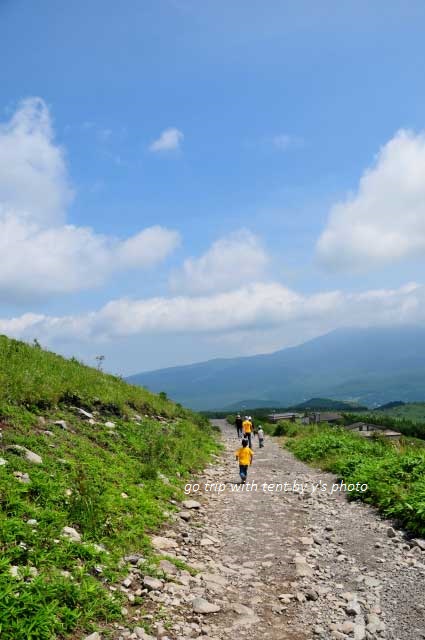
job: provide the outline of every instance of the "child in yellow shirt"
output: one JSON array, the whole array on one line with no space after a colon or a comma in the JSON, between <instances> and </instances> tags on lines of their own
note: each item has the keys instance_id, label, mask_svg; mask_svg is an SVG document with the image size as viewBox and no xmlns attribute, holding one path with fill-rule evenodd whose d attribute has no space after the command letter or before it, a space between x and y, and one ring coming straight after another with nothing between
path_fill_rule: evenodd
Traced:
<instances>
[{"instance_id":1,"label":"child in yellow shirt","mask_svg":"<svg viewBox=\"0 0 425 640\"><path fill-rule=\"evenodd\" d=\"M248 470L248 466L252 464L252 460L254 454L252 450L248 445L248 440L244 439L242 441L242 447L238 449L235 453L235 457L239 462L239 476L240 474L242 484L244 484L246 481Z\"/></svg>"}]
</instances>

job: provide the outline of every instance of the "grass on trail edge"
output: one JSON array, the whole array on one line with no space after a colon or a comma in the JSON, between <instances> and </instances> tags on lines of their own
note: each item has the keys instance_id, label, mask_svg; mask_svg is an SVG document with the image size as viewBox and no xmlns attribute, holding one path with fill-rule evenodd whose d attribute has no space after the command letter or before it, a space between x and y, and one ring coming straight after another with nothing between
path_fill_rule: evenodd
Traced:
<instances>
[{"instance_id":1,"label":"grass on trail edge","mask_svg":"<svg viewBox=\"0 0 425 640\"><path fill-rule=\"evenodd\" d=\"M346 484L357 483L369 485L367 491L363 493L348 494L350 499L359 499L377 507L384 516L394 518L412 534L425 536L425 448L422 442L403 437L399 442L390 442L379 436L371 440L367 440L355 434L349 433L342 428L323 426L299 427L295 430L292 424L286 445L300 460L313 464L333 473Z\"/></svg>"},{"instance_id":2,"label":"grass on trail edge","mask_svg":"<svg viewBox=\"0 0 425 640\"><path fill-rule=\"evenodd\" d=\"M158 575L157 561L148 539L177 507L175 503L184 496L182 488L190 474L203 467L218 447L213 431L205 419L141 388L131 386L119 379L37 348L0 336L0 609L0 637L5 640L49 640L81 636L122 617L123 593L112 588L128 571L120 561L127 553L138 552L146 559L141 568L145 574ZM125 603L136 620L144 614L144 600L137 597L134 604ZM42 464L26 461L25 452L13 449L11 445L20 445L41 456ZM81 542L73 542L62 536L62 529L67 526L75 528L81 535ZM76 407L92 411L95 425L83 418ZM19 480L17 473L30 476L27 484ZM52 423L64 419L67 429ZM115 427L105 426L106 421L114 422Z\"/></svg>"}]
</instances>

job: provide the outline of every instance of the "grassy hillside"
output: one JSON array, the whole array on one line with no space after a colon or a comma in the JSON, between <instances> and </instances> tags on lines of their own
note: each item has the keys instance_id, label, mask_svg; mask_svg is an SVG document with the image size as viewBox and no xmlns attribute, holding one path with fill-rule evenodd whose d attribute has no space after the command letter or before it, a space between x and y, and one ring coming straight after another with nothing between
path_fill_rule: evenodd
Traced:
<instances>
[{"instance_id":1,"label":"grassy hillside","mask_svg":"<svg viewBox=\"0 0 425 640\"><path fill-rule=\"evenodd\" d=\"M299 411L316 410L345 411L366 411L368 407L360 405L356 403L352 403L345 401L329 399L330 398L312 398L294 406L290 409Z\"/></svg>"},{"instance_id":2,"label":"grassy hillside","mask_svg":"<svg viewBox=\"0 0 425 640\"><path fill-rule=\"evenodd\" d=\"M425 424L425 402L418 402L414 403L404 403L399 406L388 408L382 407L373 412L380 414L396 418L408 420L412 422L423 423ZM425 396L425 389L424 394Z\"/></svg>"},{"instance_id":3,"label":"grassy hillside","mask_svg":"<svg viewBox=\"0 0 425 640\"><path fill-rule=\"evenodd\" d=\"M0 636L6 640L49 640L55 638L78 637L97 626L121 617L122 593L109 589L126 571L120 560L131 551L139 553L144 557L143 571L155 575L156 560L151 551L148 534L158 528L173 508L169 501L181 497L181 484L188 473L201 467L216 448L215 440L206 420L138 387L132 387L119 379L20 342L0 337ZM132 619L142 615L143 602L137 598L131 610ZM75 529L78 542L68 538L64 526Z\"/></svg>"}]
</instances>

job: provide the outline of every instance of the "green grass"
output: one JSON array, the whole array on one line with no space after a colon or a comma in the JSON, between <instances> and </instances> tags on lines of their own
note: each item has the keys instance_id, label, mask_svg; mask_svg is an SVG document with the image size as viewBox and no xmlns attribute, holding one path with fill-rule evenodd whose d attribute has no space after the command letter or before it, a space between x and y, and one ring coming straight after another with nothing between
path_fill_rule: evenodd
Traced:
<instances>
[{"instance_id":1,"label":"green grass","mask_svg":"<svg viewBox=\"0 0 425 640\"><path fill-rule=\"evenodd\" d=\"M0 442L0 456L8 462L0 469L0 636L6 640L52 640L56 638L77 637L121 617L121 598L108 588L127 572L120 564L121 557L131 552L142 553L146 560L146 571L156 572L156 559L150 547L149 534L156 531L175 507L170 502L183 498L182 485L192 472L202 467L217 448L213 433L204 419L140 388L131 386L116 378L19 342L0 337L0 425L3 436ZM24 446L43 457L43 464L34 464L7 447L15 444ZM75 527L83 540L75 544L61 535L64 526ZM87 408L94 413L96 425L81 419L74 406ZM19 483L13 472L29 473L30 484ZM66 420L67 431L52 423L57 419ZM114 431L104 425L108 419L116 424ZM11 567L17 567L18 577L11 576ZM136 600L135 610L143 604Z\"/></svg>"},{"instance_id":2,"label":"green grass","mask_svg":"<svg viewBox=\"0 0 425 640\"><path fill-rule=\"evenodd\" d=\"M416 402L418 403L407 403L404 405L381 411L375 411L373 412L379 415L390 416L395 418L404 419L413 422L425 424L425 403Z\"/></svg>"},{"instance_id":3,"label":"green grass","mask_svg":"<svg viewBox=\"0 0 425 640\"><path fill-rule=\"evenodd\" d=\"M425 448L409 438L403 438L400 443L389 442L379 437L370 441L340 428L321 426L300 429L297 435L287 441L286 446L300 459L318 466L334 473L346 484L368 484L368 490L363 493L348 494L354 498L361 499L370 504L377 506L384 516L395 518L413 534L425 536Z\"/></svg>"},{"instance_id":4,"label":"green grass","mask_svg":"<svg viewBox=\"0 0 425 640\"><path fill-rule=\"evenodd\" d=\"M112 414L121 415L129 409L150 414L162 414L170 416L181 415L194 415L178 406L167 401L163 394L157 395L139 387L129 385L117 376L102 374L95 369L83 365L75 359L66 360L60 356L29 345L20 341L10 339L0 335L0 403L17 405L35 409L48 409L63 404L74 404L87 409L102 409Z\"/></svg>"}]
</instances>

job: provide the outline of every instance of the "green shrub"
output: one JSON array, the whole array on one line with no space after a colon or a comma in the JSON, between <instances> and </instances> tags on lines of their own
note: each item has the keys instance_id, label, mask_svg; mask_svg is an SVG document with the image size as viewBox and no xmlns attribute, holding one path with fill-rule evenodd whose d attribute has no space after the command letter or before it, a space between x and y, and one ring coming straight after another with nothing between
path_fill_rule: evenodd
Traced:
<instances>
[{"instance_id":1,"label":"green shrub","mask_svg":"<svg viewBox=\"0 0 425 640\"><path fill-rule=\"evenodd\" d=\"M285 436L292 437L298 434L300 427L295 423L290 422L281 420L277 423L275 427L273 432L273 436Z\"/></svg>"},{"instance_id":2,"label":"green shrub","mask_svg":"<svg viewBox=\"0 0 425 640\"><path fill-rule=\"evenodd\" d=\"M363 500L378 507L384 516L395 518L413 533L421 536L425 535L425 449L407 439L397 444L380 437L370 440L348 432L343 429L324 427L311 427L299 432L299 436L288 441L286 445L301 460L312 463L334 473L346 484L368 484L368 490L363 493L348 494L350 498Z\"/></svg>"}]
</instances>

